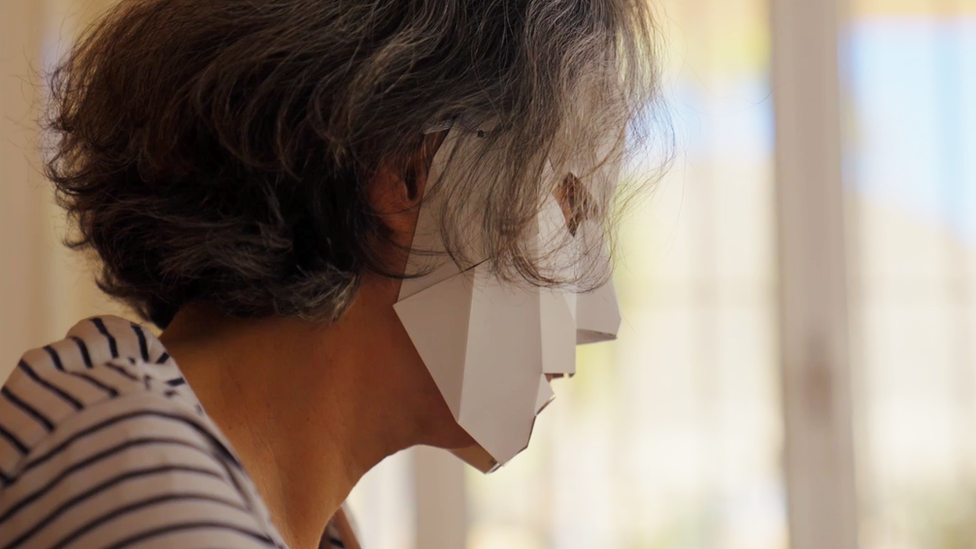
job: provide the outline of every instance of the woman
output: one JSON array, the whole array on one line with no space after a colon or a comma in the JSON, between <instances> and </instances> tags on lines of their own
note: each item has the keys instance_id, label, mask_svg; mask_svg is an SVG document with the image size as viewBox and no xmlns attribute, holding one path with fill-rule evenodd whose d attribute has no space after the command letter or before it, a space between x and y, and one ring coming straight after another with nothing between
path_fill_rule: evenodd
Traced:
<instances>
[{"instance_id":1,"label":"woman","mask_svg":"<svg viewBox=\"0 0 976 549\"><path fill-rule=\"evenodd\" d=\"M124 0L84 34L53 75L47 172L80 235L71 245L91 252L100 265L99 285L163 331L157 339L148 328L112 316L83 320L60 342L26 352L0 397L0 547L315 547L317 543L355 546L340 506L361 475L387 456L418 443L446 448L487 472L525 447L535 414L549 401L549 378L572 371L572 344L611 337L615 327L603 239L618 166L639 140L641 115L653 94L650 15L640 0Z\"/></svg>"}]
</instances>

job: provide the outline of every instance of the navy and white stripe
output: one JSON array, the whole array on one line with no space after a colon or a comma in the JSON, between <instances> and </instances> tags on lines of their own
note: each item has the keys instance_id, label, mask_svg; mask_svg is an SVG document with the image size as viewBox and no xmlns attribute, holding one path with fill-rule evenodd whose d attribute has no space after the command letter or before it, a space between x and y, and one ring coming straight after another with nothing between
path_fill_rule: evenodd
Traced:
<instances>
[{"instance_id":1,"label":"navy and white stripe","mask_svg":"<svg viewBox=\"0 0 976 549\"><path fill-rule=\"evenodd\" d=\"M26 352L0 392L0 549L69 548L190 548L199 547L265 548L286 547L251 481L218 428L208 418L177 367L158 339L143 327L113 316L84 320L71 329L64 340ZM330 525L327 537L334 537L331 547L344 547L337 530Z\"/></svg>"}]
</instances>

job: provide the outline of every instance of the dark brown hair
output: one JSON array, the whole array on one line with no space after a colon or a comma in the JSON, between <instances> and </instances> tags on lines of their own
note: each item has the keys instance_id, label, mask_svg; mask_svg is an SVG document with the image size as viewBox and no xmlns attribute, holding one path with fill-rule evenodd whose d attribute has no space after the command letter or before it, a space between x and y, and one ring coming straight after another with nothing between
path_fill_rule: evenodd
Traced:
<instances>
[{"instance_id":1,"label":"dark brown hair","mask_svg":"<svg viewBox=\"0 0 976 549\"><path fill-rule=\"evenodd\" d=\"M428 124L454 119L491 120L497 129L485 143L483 163L446 171L453 185L440 204L446 243L457 225L476 223L484 235L495 273L539 284L567 283L542 270L525 239L542 197L565 179L543 177L545 163L578 158L609 134L619 137L597 162L618 161L641 142L642 122L656 90L652 20L645 0L122 0L86 31L51 76L46 172L79 231L70 246L95 251L101 263L99 286L163 328L187 302L208 302L235 316L291 315L325 320L337 318L351 302L364 269L382 269L373 246L386 232L365 198L365 183L384 159L405 157L419 148ZM607 215L613 192L591 188L588 215ZM448 245L450 255L465 262L465 250Z\"/></svg>"}]
</instances>

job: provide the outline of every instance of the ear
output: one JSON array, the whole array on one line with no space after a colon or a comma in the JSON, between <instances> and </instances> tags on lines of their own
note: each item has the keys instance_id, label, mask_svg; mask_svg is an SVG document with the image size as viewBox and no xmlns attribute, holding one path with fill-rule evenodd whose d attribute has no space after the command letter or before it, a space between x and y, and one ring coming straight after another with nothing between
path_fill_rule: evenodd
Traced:
<instances>
[{"instance_id":1,"label":"ear","mask_svg":"<svg viewBox=\"0 0 976 549\"><path fill-rule=\"evenodd\" d=\"M446 135L447 131L426 134L420 148L411 156L403 161L392 160L383 163L370 182L369 200L373 211L383 218L384 222L393 233L394 240L403 247L410 247L417 220L420 205L425 193L429 171L434 157Z\"/></svg>"}]
</instances>

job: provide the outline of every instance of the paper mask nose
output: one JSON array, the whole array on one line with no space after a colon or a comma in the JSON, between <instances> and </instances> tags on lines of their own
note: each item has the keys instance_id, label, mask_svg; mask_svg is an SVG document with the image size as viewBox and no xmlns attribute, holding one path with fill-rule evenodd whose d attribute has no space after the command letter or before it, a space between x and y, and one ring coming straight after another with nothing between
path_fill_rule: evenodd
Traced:
<instances>
[{"instance_id":1,"label":"paper mask nose","mask_svg":"<svg viewBox=\"0 0 976 549\"><path fill-rule=\"evenodd\" d=\"M621 319L612 280L592 292L579 294L550 291L542 291L540 297L543 346L543 370L544 374L574 375L576 371L575 356L575 345L602 342L616 339Z\"/></svg>"},{"instance_id":2,"label":"paper mask nose","mask_svg":"<svg viewBox=\"0 0 976 549\"><path fill-rule=\"evenodd\" d=\"M592 292L576 295L576 344L586 344L612 340L616 339L621 320L614 287L611 281Z\"/></svg>"}]
</instances>

